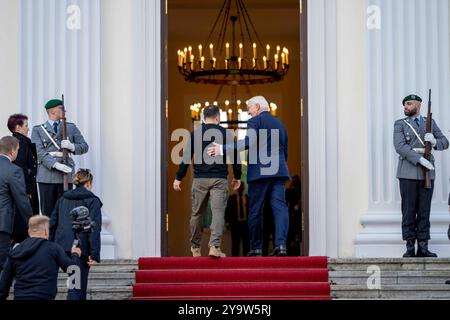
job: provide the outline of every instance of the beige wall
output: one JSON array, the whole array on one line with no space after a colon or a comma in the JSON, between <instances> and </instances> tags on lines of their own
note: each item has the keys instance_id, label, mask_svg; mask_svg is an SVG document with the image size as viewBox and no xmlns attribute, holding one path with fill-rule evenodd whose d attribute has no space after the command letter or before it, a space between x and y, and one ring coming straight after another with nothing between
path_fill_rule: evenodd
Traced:
<instances>
[{"instance_id":1,"label":"beige wall","mask_svg":"<svg viewBox=\"0 0 450 320\"><path fill-rule=\"evenodd\" d=\"M0 50L0 91L0 136L4 136L10 134L6 126L6 122L9 116L19 110L19 66L18 62L19 56L19 0L0 0L0 42L2 47Z\"/></svg>"},{"instance_id":2,"label":"beige wall","mask_svg":"<svg viewBox=\"0 0 450 320\"><path fill-rule=\"evenodd\" d=\"M339 237L339 257L352 257L354 249L354 240L362 228L360 220L367 211L368 207L368 187L369 179L368 156L368 140L367 123L368 119L367 90L366 33L365 11L366 7L365 1L357 0L337 0L337 7L338 27L337 31L338 59L338 120L339 170L338 183Z\"/></svg>"}]
</instances>

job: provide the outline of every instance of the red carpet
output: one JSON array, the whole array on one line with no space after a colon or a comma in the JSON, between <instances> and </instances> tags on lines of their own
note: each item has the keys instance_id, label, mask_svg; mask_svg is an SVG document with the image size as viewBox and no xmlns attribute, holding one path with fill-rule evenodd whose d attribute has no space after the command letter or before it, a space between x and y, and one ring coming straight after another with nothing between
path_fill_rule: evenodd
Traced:
<instances>
[{"instance_id":1,"label":"red carpet","mask_svg":"<svg viewBox=\"0 0 450 320\"><path fill-rule=\"evenodd\" d=\"M136 274L136 283L133 288L133 300L140 300L330 300L330 286L328 282L328 265L326 257L278 258L225 258L221 259L203 258L139 258L139 269Z\"/></svg>"}]
</instances>

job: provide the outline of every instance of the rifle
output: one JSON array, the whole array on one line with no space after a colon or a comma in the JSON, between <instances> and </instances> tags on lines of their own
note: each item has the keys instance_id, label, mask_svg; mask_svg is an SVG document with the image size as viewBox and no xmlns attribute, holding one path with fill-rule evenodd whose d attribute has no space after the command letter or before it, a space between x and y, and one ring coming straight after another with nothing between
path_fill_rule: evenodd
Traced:
<instances>
[{"instance_id":1,"label":"rifle","mask_svg":"<svg viewBox=\"0 0 450 320\"><path fill-rule=\"evenodd\" d=\"M62 140L67 140L67 130L66 113L64 95L62 95L62 116L61 120L62 128L61 126L62 132ZM69 153L67 149L63 149L62 151L63 153L62 164L69 166ZM69 189L68 182L68 174L64 172L63 178L64 176L64 189L65 193Z\"/></svg>"},{"instance_id":2,"label":"rifle","mask_svg":"<svg viewBox=\"0 0 450 320\"><path fill-rule=\"evenodd\" d=\"M426 129L426 133L432 133L432 111L431 90L430 88L429 93L428 110L427 114ZM432 150L432 146L430 142L425 142L425 149L424 158L431 162L431 158L432 156L431 152ZM431 185L430 170L424 167L425 187L427 189L431 189Z\"/></svg>"}]
</instances>

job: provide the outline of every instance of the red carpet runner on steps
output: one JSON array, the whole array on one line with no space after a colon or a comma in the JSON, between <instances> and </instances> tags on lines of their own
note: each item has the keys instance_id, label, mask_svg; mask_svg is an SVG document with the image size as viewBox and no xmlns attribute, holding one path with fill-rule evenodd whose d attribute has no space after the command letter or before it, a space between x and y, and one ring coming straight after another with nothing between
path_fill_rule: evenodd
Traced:
<instances>
[{"instance_id":1,"label":"red carpet runner on steps","mask_svg":"<svg viewBox=\"0 0 450 320\"><path fill-rule=\"evenodd\" d=\"M330 288L328 276L328 265L326 257L316 257L284 258L270 257L254 258L224 258L220 259L204 258L139 258L139 268L136 274L136 283L133 288L133 300L139 300L330 300Z\"/></svg>"}]
</instances>

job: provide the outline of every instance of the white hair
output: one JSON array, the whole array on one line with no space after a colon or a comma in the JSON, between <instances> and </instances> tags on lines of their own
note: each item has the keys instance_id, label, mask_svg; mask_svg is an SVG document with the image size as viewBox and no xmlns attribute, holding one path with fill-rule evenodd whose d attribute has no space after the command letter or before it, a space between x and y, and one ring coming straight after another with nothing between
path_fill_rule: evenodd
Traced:
<instances>
[{"instance_id":1,"label":"white hair","mask_svg":"<svg viewBox=\"0 0 450 320\"><path fill-rule=\"evenodd\" d=\"M268 111L270 110L268 101L262 96L256 96L247 101L247 105L250 104L259 104L262 110L264 111Z\"/></svg>"}]
</instances>

